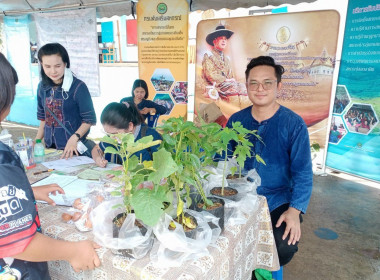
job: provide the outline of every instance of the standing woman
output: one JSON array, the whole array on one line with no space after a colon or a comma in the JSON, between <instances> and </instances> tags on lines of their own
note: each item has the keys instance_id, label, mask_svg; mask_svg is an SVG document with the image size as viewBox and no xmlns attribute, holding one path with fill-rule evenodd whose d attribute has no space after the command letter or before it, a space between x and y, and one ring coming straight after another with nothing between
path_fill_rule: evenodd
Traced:
<instances>
[{"instance_id":1,"label":"standing woman","mask_svg":"<svg viewBox=\"0 0 380 280\"><path fill-rule=\"evenodd\" d=\"M46 280L50 279L47 262L45 261L65 260L69 262L77 272L81 270L93 269L101 264L95 249L100 247L88 240L73 242L58 240L41 234L41 226L37 208L36 200L42 200L54 205L48 194L65 193L57 184L52 184L31 188L21 160L12 149L0 141L0 189L1 193L0 200L1 210L0 245L0 279L33 279ZM0 124L8 115L15 96L15 86L18 81L17 73L0 52Z\"/></svg>"},{"instance_id":2,"label":"standing woman","mask_svg":"<svg viewBox=\"0 0 380 280\"><path fill-rule=\"evenodd\" d=\"M132 90L132 97L128 97L124 98L119 102L122 102L131 101L136 105L144 119L145 122L145 119L150 116L148 115L153 115L157 114L162 115L166 113L167 112L167 108L152 101L147 99L149 95L147 84L144 80L138 79L137 78L134 82Z\"/></svg>"},{"instance_id":3,"label":"standing woman","mask_svg":"<svg viewBox=\"0 0 380 280\"><path fill-rule=\"evenodd\" d=\"M96 116L91 97L88 89L85 83L74 76L70 69L70 62L68 54L65 48L58 43L50 43L41 47L38 53L38 59L41 65L41 81L38 87L38 92L37 96L38 104L37 117L40 121L40 125L37 134L36 139L44 139L46 147L64 150L61 158L67 158L72 157L74 153L78 155L77 145L80 139L87 147L87 151L85 155L91 156L91 151L94 145L92 141L86 140L88 134L91 126L96 124Z\"/></svg>"}]
</instances>

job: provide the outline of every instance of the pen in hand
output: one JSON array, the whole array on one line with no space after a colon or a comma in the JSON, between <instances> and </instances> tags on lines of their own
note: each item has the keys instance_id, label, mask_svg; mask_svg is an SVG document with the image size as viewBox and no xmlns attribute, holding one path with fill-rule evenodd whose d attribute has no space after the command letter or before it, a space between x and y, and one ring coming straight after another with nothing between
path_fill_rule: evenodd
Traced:
<instances>
[{"instance_id":1,"label":"pen in hand","mask_svg":"<svg viewBox=\"0 0 380 280\"><path fill-rule=\"evenodd\" d=\"M104 155L101 150L101 149L98 148L97 150L100 157L101 157L102 167L105 167L107 164L106 159L105 161Z\"/></svg>"},{"instance_id":2,"label":"pen in hand","mask_svg":"<svg viewBox=\"0 0 380 280\"><path fill-rule=\"evenodd\" d=\"M56 169L47 169L49 170L40 171L33 173L33 175L37 175L48 172L54 171Z\"/></svg>"}]
</instances>

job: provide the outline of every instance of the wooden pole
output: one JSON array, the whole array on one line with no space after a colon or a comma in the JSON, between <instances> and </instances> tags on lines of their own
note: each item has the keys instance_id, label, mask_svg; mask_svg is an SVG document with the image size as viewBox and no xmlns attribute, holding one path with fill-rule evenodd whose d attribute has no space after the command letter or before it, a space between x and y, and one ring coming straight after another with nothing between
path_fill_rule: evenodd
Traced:
<instances>
[{"instance_id":1,"label":"wooden pole","mask_svg":"<svg viewBox=\"0 0 380 280\"><path fill-rule=\"evenodd\" d=\"M120 17L118 21L117 19L117 28L118 44L119 48L118 49L119 54L119 58L118 62L121 62L122 61L121 56L121 43L120 32L119 25Z\"/></svg>"}]
</instances>

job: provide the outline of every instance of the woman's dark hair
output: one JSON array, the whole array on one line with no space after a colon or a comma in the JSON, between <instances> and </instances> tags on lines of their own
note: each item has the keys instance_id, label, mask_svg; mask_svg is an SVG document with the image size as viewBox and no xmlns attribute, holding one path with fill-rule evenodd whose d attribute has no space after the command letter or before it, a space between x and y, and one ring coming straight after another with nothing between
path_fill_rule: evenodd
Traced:
<instances>
[{"instance_id":1,"label":"woman's dark hair","mask_svg":"<svg viewBox=\"0 0 380 280\"><path fill-rule=\"evenodd\" d=\"M145 90L145 94L144 99L147 99L149 95L147 84L144 80L140 79L136 79L134 82L132 89L132 95L133 99L135 97L134 94L134 90L139 87L143 88Z\"/></svg>"},{"instance_id":2,"label":"woman's dark hair","mask_svg":"<svg viewBox=\"0 0 380 280\"><path fill-rule=\"evenodd\" d=\"M9 108L10 108L13 103L16 94L15 87L18 82L18 78L17 74L15 70L8 61L2 53L0 53L0 114Z\"/></svg>"},{"instance_id":3,"label":"woman's dark hair","mask_svg":"<svg viewBox=\"0 0 380 280\"><path fill-rule=\"evenodd\" d=\"M133 102L126 101L122 103L113 102L107 105L103 110L100 119L102 124L106 124L117 128L118 129L128 129L131 122L135 126L140 124L144 121L143 118Z\"/></svg>"},{"instance_id":4,"label":"woman's dark hair","mask_svg":"<svg viewBox=\"0 0 380 280\"><path fill-rule=\"evenodd\" d=\"M245 72L246 80L248 80L248 75L249 77L250 70L257 66L261 66L263 65L270 66L274 68L277 80L277 83L281 82L281 79L282 75L285 71L284 67L275 63L275 61L272 57L268 56L258 56L260 57L253 58L249 63Z\"/></svg>"},{"instance_id":5,"label":"woman's dark hair","mask_svg":"<svg viewBox=\"0 0 380 280\"><path fill-rule=\"evenodd\" d=\"M41 47L38 52L38 59L41 65L41 72L42 83L45 85L55 85L54 83L45 73L42 66L42 60L43 56L56 55L60 56L61 57L63 62L66 63L66 68L70 68L70 61L69 56L67 51L61 44L57 43L48 43Z\"/></svg>"}]
</instances>

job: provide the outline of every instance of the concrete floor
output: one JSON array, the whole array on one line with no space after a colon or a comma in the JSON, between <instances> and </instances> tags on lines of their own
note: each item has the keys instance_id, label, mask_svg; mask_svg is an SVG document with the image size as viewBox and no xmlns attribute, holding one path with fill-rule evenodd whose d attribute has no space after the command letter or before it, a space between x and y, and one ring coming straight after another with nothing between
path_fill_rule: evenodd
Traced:
<instances>
[{"instance_id":1,"label":"concrete floor","mask_svg":"<svg viewBox=\"0 0 380 280\"><path fill-rule=\"evenodd\" d=\"M314 185L312 198L302 226L302 234L298 252L290 263L284 267L284 280L323 280L340 279L344 280L357 279L380 280L380 184L343 174L329 171L327 176L314 176ZM3 129L8 129L13 136L14 141L23 136L34 138L37 132L37 128L3 122L1 125Z\"/></svg>"}]
</instances>

